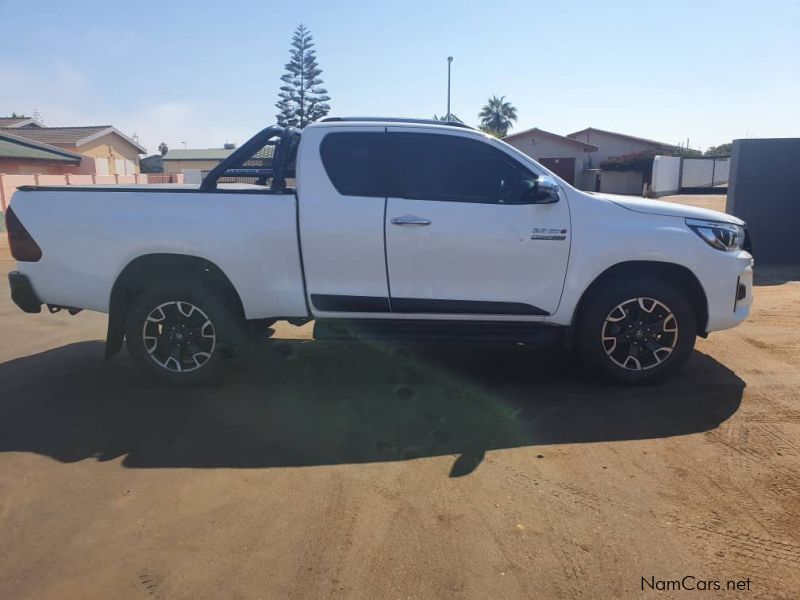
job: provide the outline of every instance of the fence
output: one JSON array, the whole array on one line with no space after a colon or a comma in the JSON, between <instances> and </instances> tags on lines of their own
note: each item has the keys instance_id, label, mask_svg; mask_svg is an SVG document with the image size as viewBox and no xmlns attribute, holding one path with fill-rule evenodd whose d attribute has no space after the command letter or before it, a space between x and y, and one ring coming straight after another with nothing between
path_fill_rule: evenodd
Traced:
<instances>
[{"instance_id":1,"label":"fence","mask_svg":"<svg viewBox=\"0 0 800 600\"><path fill-rule=\"evenodd\" d=\"M21 175L0 173L0 210L6 209L13 193L19 186L38 185L79 185L124 184L183 183L183 174L150 175L145 174L125 175L104 175L82 174L51 175L39 174Z\"/></svg>"},{"instance_id":2,"label":"fence","mask_svg":"<svg viewBox=\"0 0 800 600\"><path fill-rule=\"evenodd\" d=\"M771 264L792 265L795 271L800 262L800 242L797 235L797 226L800 221L800 203L797 198L800 187L800 138L742 139L733 141L730 188L725 211L747 221L757 265Z\"/></svg>"},{"instance_id":3,"label":"fence","mask_svg":"<svg viewBox=\"0 0 800 600\"><path fill-rule=\"evenodd\" d=\"M682 158L680 169L680 193L716 193L723 194L727 193L730 167L730 157L704 157L702 158Z\"/></svg>"}]
</instances>

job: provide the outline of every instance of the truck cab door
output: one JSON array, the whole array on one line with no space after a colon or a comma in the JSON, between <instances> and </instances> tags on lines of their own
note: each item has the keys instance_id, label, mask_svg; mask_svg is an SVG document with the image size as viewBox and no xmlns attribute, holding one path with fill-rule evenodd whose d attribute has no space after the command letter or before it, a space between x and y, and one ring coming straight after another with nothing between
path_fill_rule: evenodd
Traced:
<instances>
[{"instance_id":1,"label":"truck cab door","mask_svg":"<svg viewBox=\"0 0 800 600\"><path fill-rule=\"evenodd\" d=\"M326 128L308 128L304 131L297 164L298 222L308 301L313 315L320 317L362 317L389 313L389 305L384 246L384 223L386 196L385 156L383 148L386 136L385 126L347 126Z\"/></svg>"},{"instance_id":2,"label":"truck cab door","mask_svg":"<svg viewBox=\"0 0 800 600\"><path fill-rule=\"evenodd\" d=\"M558 196L547 204L534 203L534 197L529 191L540 177L512 153L470 132L436 132L407 127L389 127L387 136L393 177L386 208L386 247L391 308L394 313L415 313L426 319L440 315L473 315L477 317L522 320L537 320L556 311L564 284L570 245L570 218L565 194L556 187Z\"/></svg>"}]
</instances>

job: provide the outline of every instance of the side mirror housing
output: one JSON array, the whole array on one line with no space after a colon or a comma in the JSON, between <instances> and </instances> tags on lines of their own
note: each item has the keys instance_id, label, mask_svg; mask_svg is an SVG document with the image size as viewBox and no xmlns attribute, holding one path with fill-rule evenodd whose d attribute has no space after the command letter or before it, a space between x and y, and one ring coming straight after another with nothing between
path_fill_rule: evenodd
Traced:
<instances>
[{"instance_id":1,"label":"side mirror housing","mask_svg":"<svg viewBox=\"0 0 800 600\"><path fill-rule=\"evenodd\" d=\"M519 203L522 204L550 204L559 202L559 188L553 179L545 176L540 176L532 180L532 184L523 194Z\"/></svg>"},{"instance_id":2,"label":"side mirror housing","mask_svg":"<svg viewBox=\"0 0 800 600\"><path fill-rule=\"evenodd\" d=\"M535 180L533 188L530 191L530 202L536 204L546 204L557 203L559 200L559 188L553 179L540 176Z\"/></svg>"}]
</instances>

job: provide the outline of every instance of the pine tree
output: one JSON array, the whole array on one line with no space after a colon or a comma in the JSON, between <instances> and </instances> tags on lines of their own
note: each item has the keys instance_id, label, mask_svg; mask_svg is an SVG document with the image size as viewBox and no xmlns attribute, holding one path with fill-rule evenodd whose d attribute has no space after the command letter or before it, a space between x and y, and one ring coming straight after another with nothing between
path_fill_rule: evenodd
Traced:
<instances>
[{"instance_id":1,"label":"pine tree","mask_svg":"<svg viewBox=\"0 0 800 600\"><path fill-rule=\"evenodd\" d=\"M280 88L277 119L278 125L287 126L304 127L329 113L330 107L327 101L331 99L322 85L323 81L320 77L322 71L318 65L310 31L301 23L293 35L290 52L290 60L285 66L286 72L280 79L285 83Z\"/></svg>"}]
</instances>

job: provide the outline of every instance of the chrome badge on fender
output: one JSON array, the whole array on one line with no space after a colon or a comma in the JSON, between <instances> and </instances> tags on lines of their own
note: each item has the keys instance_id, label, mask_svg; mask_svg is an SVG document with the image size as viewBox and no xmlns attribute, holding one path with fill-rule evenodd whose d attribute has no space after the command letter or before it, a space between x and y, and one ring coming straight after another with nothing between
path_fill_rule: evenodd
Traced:
<instances>
[{"instance_id":1,"label":"chrome badge on fender","mask_svg":"<svg viewBox=\"0 0 800 600\"><path fill-rule=\"evenodd\" d=\"M566 239L567 230L558 228L533 228L531 240L539 240L562 241Z\"/></svg>"}]
</instances>

